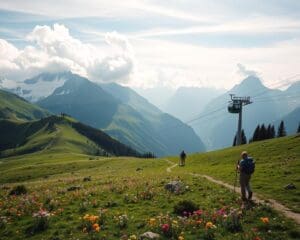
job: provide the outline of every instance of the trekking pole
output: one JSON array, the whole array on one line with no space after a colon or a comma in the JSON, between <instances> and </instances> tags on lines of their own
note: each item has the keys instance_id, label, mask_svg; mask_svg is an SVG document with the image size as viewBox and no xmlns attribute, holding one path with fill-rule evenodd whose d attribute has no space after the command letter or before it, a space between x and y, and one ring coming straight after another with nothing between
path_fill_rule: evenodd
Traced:
<instances>
[{"instance_id":1,"label":"trekking pole","mask_svg":"<svg viewBox=\"0 0 300 240\"><path fill-rule=\"evenodd\" d=\"M237 178L238 171L237 166L239 164L239 160L238 160L236 165L235 168L235 176L234 187L233 191L234 189L234 194L236 191L235 190L236 186Z\"/></svg>"},{"instance_id":2,"label":"trekking pole","mask_svg":"<svg viewBox=\"0 0 300 240\"><path fill-rule=\"evenodd\" d=\"M237 177L237 168L235 172L236 173L235 176L234 185L234 189L233 190L235 194L236 190L235 192L236 185Z\"/></svg>"}]
</instances>

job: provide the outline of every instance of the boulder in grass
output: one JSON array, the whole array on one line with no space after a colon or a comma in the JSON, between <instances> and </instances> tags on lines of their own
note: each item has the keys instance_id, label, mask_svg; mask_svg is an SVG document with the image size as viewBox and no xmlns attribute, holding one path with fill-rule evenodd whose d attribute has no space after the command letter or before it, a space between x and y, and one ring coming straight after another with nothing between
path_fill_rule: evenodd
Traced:
<instances>
[{"instance_id":1,"label":"boulder in grass","mask_svg":"<svg viewBox=\"0 0 300 240\"><path fill-rule=\"evenodd\" d=\"M91 181L91 176L87 176L89 177L84 177L83 180L84 182Z\"/></svg>"},{"instance_id":2,"label":"boulder in grass","mask_svg":"<svg viewBox=\"0 0 300 240\"><path fill-rule=\"evenodd\" d=\"M160 235L159 234L148 231L149 232L146 232L141 235L140 235L139 239L141 240L154 239L152 240L160 239Z\"/></svg>"},{"instance_id":3,"label":"boulder in grass","mask_svg":"<svg viewBox=\"0 0 300 240\"><path fill-rule=\"evenodd\" d=\"M27 194L27 190L25 186L23 185L19 185L15 186L10 192L9 195L20 195Z\"/></svg>"},{"instance_id":4,"label":"boulder in grass","mask_svg":"<svg viewBox=\"0 0 300 240\"><path fill-rule=\"evenodd\" d=\"M82 188L79 186L72 186L68 188L67 187L67 191L74 191L79 190Z\"/></svg>"},{"instance_id":5,"label":"boulder in grass","mask_svg":"<svg viewBox=\"0 0 300 240\"><path fill-rule=\"evenodd\" d=\"M284 189L289 190L297 189L296 188L296 186L292 183L289 184L284 187Z\"/></svg>"},{"instance_id":6,"label":"boulder in grass","mask_svg":"<svg viewBox=\"0 0 300 240\"><path fill-rule=\"evenodd\" d=\"M176 194L180 194L185 192L185 186L183 182L179 181L172 181L170 182L165 185L165 189L170 192Z\"/></svg>"}]
</instances>

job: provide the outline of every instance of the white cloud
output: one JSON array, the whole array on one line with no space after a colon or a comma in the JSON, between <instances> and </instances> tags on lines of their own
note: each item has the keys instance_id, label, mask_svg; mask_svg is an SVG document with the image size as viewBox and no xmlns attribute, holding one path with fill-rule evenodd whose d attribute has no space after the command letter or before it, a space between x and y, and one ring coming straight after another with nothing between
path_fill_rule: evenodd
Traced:
<instances>
[{"instance_id":1,"label":"white cloud","mask_svg":"<svg viewBox=\"0 0 300 240\"><path fill-rule=\"evenodd\" d=\"M131 39L139 65L138 74L131 83L131 86L138 86L142 88L166 85L175 88L179 86L204 86L230 89L233 86L241 81L243 76L237 72L236 67L238 63L242 63L246 66L256 70L266 85L272 87L274 82L283 81L292 75L297 74L300 67L300 41L296 40L278 43L266 46L253 48L243 48L233 47L229 48L215 47L206 47L199 45L192 45L175 42L150 39Z\"/></svg>"},{"instance_id":2,"label":"white cloud","mask_svg":"<svg viewBox=\"0 0 300 240\"><path fill-rule=\"evenodd\" d=\"M107 82L114 81L118 80L120 82L125 83L129 81L131 75L134 71L135 62L134 53L132 48L127 38L124 36L115 32L107 33L104 37L106 42L113 48L113 55L107 56L102 59L96 59L91 65L88 69L89 75L92 79L96 79L100 78L102 80Z\"/></svg>"},{"instance_id":3,"label":"white cloud","mask_svg":"<svg viewBox=\"0 0 300 240\"><path fill-rule=\"evenodd\" d=\"M12 60L17 57L18 53L18 49L13 46L13 45L2 39L0 39L0 56L1 56L7 60Z\"/></svg>"},{"instance_id":4,"label":"white cloud","mask_svg":"<svg viewBox=\"0 0 300 240\"><path fill-rule=\"evenodd\" d=\"M117 82L131 86L144 87L166 86L176 88L180 86L205 86L229 89L241 80L241 72L244 76L255 73L247 67L258 71L266 84L272 86L273 82L283 81L290 76L298 73L296 69L300 69L300 43L297 39L261 47L243 48L233 47L229 48L219 47L207 47L163 40L137 38L133 37L128 40L126 36L113 32L99 35L99 40L105 40L95 45L85 43L73 37L67 28L56 23L53 27L47 26L38 26L26 37L33 43L20 50L4 40L0 40L0 73L10 79L17 80L22 80L46 71L54 72L58 71L69 70L87 77L92 80L97 81ZM236 66L239 62L244 64L239 66L240 72L236 72Z\"/></svg>"},{"instance_id":5,"label":"white cloud","mask_svg":"<svg viewBox=\"0 0 300 240\"><path fill-rule=\"evenodd\" d=\"M258 75L256 71L248 69L242 64L240 63L237 64L238 69L238 73L243 77L253 76L257 76Z\"/></svg>"},{"instance_id":6,"label":"white cloud","mask_svg":"<svg viewBox=\"0 0 300 240\"><path fill-rule=\"evenodd\" d=\"M288 18L268 17L257 16L249 19L247 19L216 24L200 25L195 25L186 27L176 28L158 28L148 29L140 32L136 32L134 36L139 38L152 37L173 36L180 35L208 34L240 34L245 35L266 34L283 33L281 34L294 33L299 32L300 25L300 21Z\"/></svg>"},{"instance_id":7,"label":"white cloud","mask_svg":"<svg viewBox=\"0 0 300 240\"><path fill-rule=\"evenodd\" d=\"M107 47L112 48L109 55L103 54L98 48L91 44L83 43L79 40L71 36L68 29L64 25L54 24L52 29L50 26L36 26L30 34L28 34L27 39L36 45L30 45L21 50L19 50L5 40L0 40L0 68L1 74L8 79L21 80L35 75L41 72L56 72L68 70L96 81L115 81L125 82L129 80L129 77L134 68L134 54L129 42L125 37L115 32L106 34Z\"/></svg>"}]
</instances>

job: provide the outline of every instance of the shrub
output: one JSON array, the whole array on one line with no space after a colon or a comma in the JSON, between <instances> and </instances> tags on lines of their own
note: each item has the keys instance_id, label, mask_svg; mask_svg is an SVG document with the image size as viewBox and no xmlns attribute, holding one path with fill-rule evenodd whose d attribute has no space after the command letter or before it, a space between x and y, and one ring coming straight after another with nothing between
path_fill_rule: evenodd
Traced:
<instances>
[{"instance_id":1,"label":"shrub","mask_svg":"<svg viewBox=\"0 0 300 240\"><path fill-rule=\"evenodd\" d=\"M27 194L27 190L25 186L23 185L19 185L15 186L10 192L9 195L18 195Z\"/></svg>"},{"instance_id":2,"label":"shrub","mask_svg":"<svg viewBox=\"0 0 300 240\"><path fill-rule=\"evenodd\" d=\"M34 224L26 230L27 235L33 235L40 232L45 231L49 226L49 219L51 215L48 211L42 209L37 212L33 214L33 218L35 219Z\"/></svg>"},{"instance_id":3,"label":"shrub","mask_svg":"<svg viewBox=\"0 0 300 240\"><path fill-rule=\"evenodd\" d=\"M199 209L199 206L195 203L189 200L185 200L178 202L174 207L174 213L175 213L182 216L186 215L186 213L191 213L191 214L195 211Z\"/></svg>"},{"instance_id":4,"label":"shrub","mask_svg":"<svg viewBox=\"0 0 300 240\"><path fill-rule=\"evenodd\" d=\"M295 229L296 230L293 230L289 231L289 236L294 239L300 239L300 231L299 231Z\"/></svg>"}]
</instances>

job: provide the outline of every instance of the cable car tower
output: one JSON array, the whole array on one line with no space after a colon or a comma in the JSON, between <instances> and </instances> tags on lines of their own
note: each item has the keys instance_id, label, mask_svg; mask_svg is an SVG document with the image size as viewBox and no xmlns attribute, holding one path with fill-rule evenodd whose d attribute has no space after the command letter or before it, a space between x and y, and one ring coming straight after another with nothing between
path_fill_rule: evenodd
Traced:
<instances>
[{"instance_id":1,"label":"cable car tower","mask_svg":"<svg viewBox=\"0 0 300 240\"><path fill-rule=\"evenodd\" d=\"M250 100L250 97L237 97L233 94L230 94L231 100L230 102L229 100L228 110L230 113L237 114L237 113L239 114L238 125L238 129L236 135L236 145L241 145L242 139L241 133L242 129L242 107L252 103Z\"/></svg>"}]
</instances>

